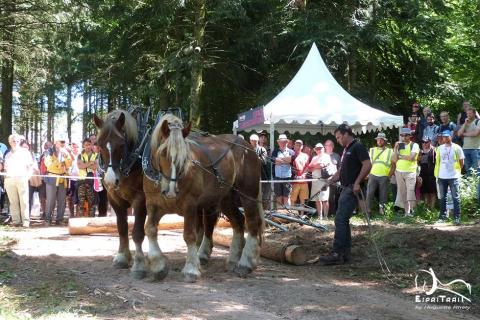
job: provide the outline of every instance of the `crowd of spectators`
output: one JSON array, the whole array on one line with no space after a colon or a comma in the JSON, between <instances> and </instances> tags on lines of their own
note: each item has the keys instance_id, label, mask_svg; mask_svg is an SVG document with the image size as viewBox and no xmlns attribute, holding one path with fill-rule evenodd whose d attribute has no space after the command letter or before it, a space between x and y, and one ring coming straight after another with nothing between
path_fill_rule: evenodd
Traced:
<instances>
[{"instance_id":1,"label":"crowd of spectators","mask_svg":"<svg viewBox=\"0 0 480 320\"><path fill-rule=\"evenodd\" d=\"M0 169L2 173L0 181L0 203L2 214L6 206L6 200L8 198L10 222L13 226L29 227L31 222L34 193L38 192L40 210L38 218L45 224L59 225L65 222L65 213L67 206L69 210L69 217L82 216L106 216L107 208L107 198L99 177L95 134L83 140L81 150L76 142L69 143L68 139L60 134L53 143L49 141L45 142L41 153L37 156L30 150L30 145L24 136L16 134L11 134L8 139L9 147L3 147L0 143Z\"/></svg>"},{"instance_id":2,"label":"crowd of spectators","mask_svg":"<svg viewBox=\"0 0 480 320\"><path fill-rule=\"evenodd\" d=\"M400 129L400 137L398 141L388 141L387 136L381 131L375 138L375 146L368 151L372 167L366 179L363 190L366 201L366 210L371 214L376 212L384 214L391 190L395 211L401 211L407 217L415 215L415 208L419 202L423 202L428 209L440 208L439 223L444 222L448 215L450 206L453 212L453 222L460 224L459 178L478 173L480 158L480 115L468 102L464 102L462 111L457 116L457 123L452 122L448 111L440 111L438 119L430 108L414 103L410 112L406 115L404 127ZM259 135L255 134L249 138L262 161L262 180L266 181L270 179L269 170L274 181L273 191L278 209L293 204L304 205L311 201L315 203L317 217L324 218L336 211L338 190L325 183L341 165L341 157L333 152L334 144L331 140L316 143L313 148L305 145L302 140L289 140L286 134L280 134L277 140L277 147L270 152L268 145L267 133L263 132ZM264 209L269 208L270 190L270 182L266 182L261 185L264 193ZM477 200L480 205L480 184L477 188ZM318 179L311 182L305 180L309 178Z\"/></svg>"}]
</instances>

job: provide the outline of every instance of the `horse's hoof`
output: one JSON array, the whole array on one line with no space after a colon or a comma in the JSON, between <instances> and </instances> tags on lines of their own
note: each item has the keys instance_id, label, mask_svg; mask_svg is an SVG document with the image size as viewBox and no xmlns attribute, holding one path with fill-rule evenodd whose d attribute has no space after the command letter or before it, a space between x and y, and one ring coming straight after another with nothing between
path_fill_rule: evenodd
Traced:
<instances>
[{"instance_id":1,"label":"horse's hoof","mask_svg":"<svg viewBox=\"0 0 480 320\"><path fill-rule=\"evenodd\" d=\"M232 272L234 271L236 267L238 262L228 261L226 265L227 270Z\"/></svg>"},{"instance_id":2,"label":"horse's hoof","mask_svg":"<svg viewBox=\"0 0 480 320\"><path fill-rule=\"evenodd\" d=\"M209 258L205 257L199 257L200 265L205 266L208 264Z\"/></svg>"},{"instance_id":3,"label":"horse's hoof","mask_svg":"<svg viewBox=\"0 0 480 320\"><path fill-rule=\"evenodd\" d=\"M197 275L189 273L185 274L184 275L184 281L187 283L195 283L197 281L198 277Z\"/></svg>"},{"instance_id":4,"label":"horse's hoof","mask_svg":"<svg viewBox=\"0 0 480 320\"><path fill-rule=\"evenodd\" d=\"M239 277L244 278L253 271L252 268L240 265L236 265L238 266L235 266L234 270L233 270Z\"/></svg>"},{"instance_id":5,"label":"horse's hoof","mask_svg":"<svg viewBox=\"0 0 480 320\"><path fill-rule=\"evenodd\" d=\"M134 270L136 271L131 271L131 274L134 279L139 280L144 279L146 277L147 273L145 270Z\"/></svg>"},{"instance_id":6,"label":"horse's hoof","mask_svg":"<svg viewBox=\"0 0 480 320\"><path fill-rule=\"evenodd\" d=\"M164 266L166 267L162 270L158 272L154 272L153 274L153 278L155 281L159 281L163 280L168 274L169 272L169 268L168 266Z\"/></svg>"},{"instance_id":7,"label":"horse's hoof","mask_svg":"<svg viewBox=\"0 0 480 320\"><path fill-rule=\"evenodd\" d=\"M119 259L116 257L113 261L113 266L117 269L127 269L129 268L129 264L128 260L124 259Z\"/></svg>"}]
</instances>

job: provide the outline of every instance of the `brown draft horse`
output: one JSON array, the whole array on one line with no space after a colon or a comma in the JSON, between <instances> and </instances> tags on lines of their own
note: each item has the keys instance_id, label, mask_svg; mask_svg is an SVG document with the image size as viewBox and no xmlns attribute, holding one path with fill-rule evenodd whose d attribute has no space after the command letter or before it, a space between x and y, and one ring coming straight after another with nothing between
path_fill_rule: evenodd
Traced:
<instances>
[{"instance_id":1,"label":"brown draft horse","mask_svg":"<svg viewBox=\"0 0 480 320\"><path fill-rule=\"evenodd\" d=\"M127 209L132 206L135 218L132 236L136 249L131 273L135 278L140 279L146 276L145 258L142 249L142 244L145 236L144 227L146 216L146 210L145 195L143 191L143 172L140 161L134 164L128 176L122 175L120 171L120 163L125 154L125 150L133 151L139 138L136 120L127 112L123 110L114 110L101 119L94 114L94 122L98 130L97 141L103 163L108 164L104 180L104 184L107 190L108 199L116 214L118 231L120 240L118 252L113 261L115 267L122 268L128 268L132 258L129 248L128 223Z\"/></svg>"},{"instance_id":2,"label":"brown draft horse","mask_svg":"<svg viewBox=\"0 0 480 320\"><path fill-rule=\"evenodd\" d=\"M152 135L151 146L152 166L161 173L161 179L156 183L144 178L144 186L148 214L145 229L149 242L149 253L150 269L156 278L164 278L168 272L167 259L161 251L157 241L157 225L164 214L175 212L184 216L184 226L183 235L188 250L186 262L183 271L185 281L194 282L200 275L199 265L202 258L210 256L212 246L211 239L205 235L198 251L196 244L196 223L202 210L213 208L220 209L230 220L234 231L228 264L238 275L245 276L257 267L264 225L260 186L260 162L250 144L234 135L204 136L189 136L190 126L184 128L181 120L174 115L165 114L156 126ZM240 214L234 199L235 193L238 195L245 212L245 218ZM245 222L248 234L245 242L244 235Z\"/></svg>"}]
</instances>

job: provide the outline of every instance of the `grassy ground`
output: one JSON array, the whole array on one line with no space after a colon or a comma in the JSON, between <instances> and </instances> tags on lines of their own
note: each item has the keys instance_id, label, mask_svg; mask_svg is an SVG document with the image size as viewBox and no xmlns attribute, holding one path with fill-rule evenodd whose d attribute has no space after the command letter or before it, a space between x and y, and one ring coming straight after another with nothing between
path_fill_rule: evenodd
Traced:
<instances>
[{"instance_id":1,"label":"grassy ground","mask_svg":"<svg viewBox=\"0 0 480 320\"><path fill-rule=\"evenodd\" d=\"M73 274L67 270L60 271L49 268L41 263L31 261L27 258L21 258L10 250L18 241L3 235L0 239L0 319L10 320L29 319L92 319L93 315L89 309L90 301L79 301L74 298L80 295L88 294L85 288L78 282ZM8 230L9 227L1 226L0 230Z\"/></svg>"}]
</instances>

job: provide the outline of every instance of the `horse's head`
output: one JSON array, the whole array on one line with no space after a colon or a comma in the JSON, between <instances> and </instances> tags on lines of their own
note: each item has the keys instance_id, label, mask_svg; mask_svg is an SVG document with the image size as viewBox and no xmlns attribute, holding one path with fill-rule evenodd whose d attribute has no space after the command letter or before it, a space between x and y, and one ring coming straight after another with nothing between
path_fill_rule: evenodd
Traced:
<instances>
[{"instance_id":1,"label":"horse's head","mask_svg":"<svg viewBox=\"0 0 480 320\"><path fill-rule=\"evenodd\" d=\"M189 145L185 138L190 134L191 122L185 128L181 119L171 114L166 114L160 120L153 131L151 143L152 159L152 166L161 173L161 193L168 198L172 198L176 197L178 190L178 178L186 174L190 167L191 163L191 153Z\"/></svg>"},{"instance_id":2,"label":"horse's head","mask_svg":"<svg viewBox=\"0 0 480 320\"><path fill-rule=\"evenodd\" d=\"M127 112L123 110L115 110L105 116L103 120L95 114L93 118L95 124L98 129L97 142L99 149L99 161L100 169L105 172L105 182L108 186L117 186L120 178L120 164L125 152L135 144L138 138L137 128L135 119Z\"/></svg>"}]
</instances>

